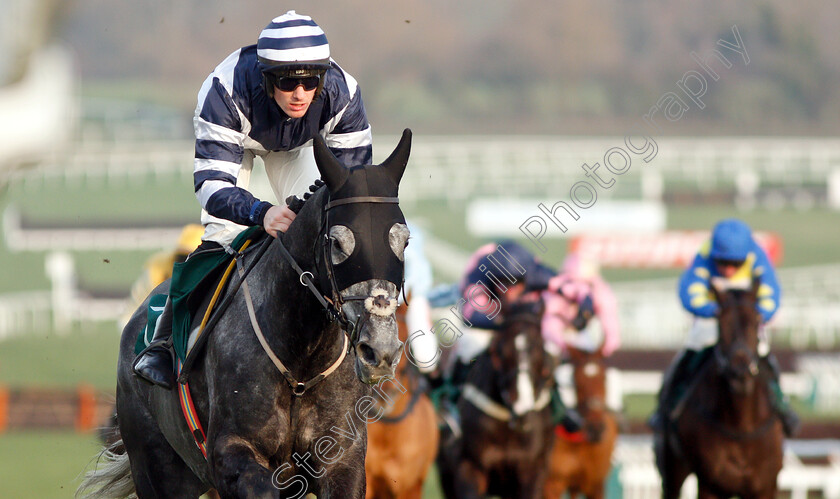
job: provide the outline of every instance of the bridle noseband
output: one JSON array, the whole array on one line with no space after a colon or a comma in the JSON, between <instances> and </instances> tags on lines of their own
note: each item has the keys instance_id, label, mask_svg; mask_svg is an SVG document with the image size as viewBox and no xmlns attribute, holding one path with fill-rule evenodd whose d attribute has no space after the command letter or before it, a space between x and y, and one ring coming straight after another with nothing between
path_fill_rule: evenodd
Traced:
<instances>
[{"instance_id":1,"label":"bridle noseband","mask_svg":"<svg viewBox=\"0 0 840 499\"><path fill-rule=\"evenodd\" d=\"M323 261L324 269L330 289L328 298L315 283L315 277L312 272L304 271L297 263L278 237L277 239L283 256L298 274L301 285L306 286L327 312L331 320L339 323L341 328L350 339L348 348L353 348L358 340L364 316L362 313L354 322L348 319L343 309L343 305L348 302L365 300L369 297L363 295L341 296L336 280L334 267L330 255L332 251L333 240L329 235L329 211L336 206L361 203L399 204L399 197L365 196L355 196L328 201L323 210L324 214L322 227L315 242L316 246L320 243L320 248L314 248L317 266L319 258ZM399 288L404 290L404 275Z\"/></svg>"},{"instance_id":2,"label":"bridle noseband","mask_svg":"<svg viewBox=\"0 0 840 499\"><path fill-rule=\"evenodd\" d=\"M341 297L336 285L333 268L328 253L331 249L331 240L326 233L328 225L324 216L325 222L323 229L327 243L323 243L326 270L331 284L332 301L316 287L314 280L315 276L312 272L303 270L285 246L280 238L275 238L283 257L297 273L300 284L307 287L327 312L332 320L339 323L344 333L344 346L338 359L324 371L305 382L298 381L283 363L271 350L258 324L247 283L243 286L246 296L246 303L253 328L264 350L289 384L295 397L299 397L335 371L343 361L346 354L357 344L363 313L355 323L347 319L342 307L343 302L363 300L369 297L360 296ZM342 199L335 203L326 203L325 212L334 206L353 203L398 203L398 198L365 196ZM322 240L320 233L315 242ZM245 274L240 278L245 281Z\"/></svg>"}]
</instances>

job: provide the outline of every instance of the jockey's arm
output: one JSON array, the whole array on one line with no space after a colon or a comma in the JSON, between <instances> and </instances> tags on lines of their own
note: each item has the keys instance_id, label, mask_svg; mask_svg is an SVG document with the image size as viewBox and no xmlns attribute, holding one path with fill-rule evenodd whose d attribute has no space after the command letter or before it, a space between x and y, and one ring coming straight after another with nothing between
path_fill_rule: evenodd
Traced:
<instances>
[{"instance_id":1,"label":"jockey's arm","mask_svg":"<svg viewBox=\"0 0 840 499\"><path fill-rule=\"evenodd\" d=\"M345 85L341 85L339 78L326 80L330 87L324 89L325 94L324 98L328 100L329 112L329 118L323 126L322 131L326 144L339 161L348 167L372 164L372 138L371 127L368 121L360 89L352 76L341 71ZM335 65L331 71L340 70Z\"/></svg>"},{"instance_id":2,"label":"jockey's arm","mask_svg":"<svg viewBox=\"0 0 840 499\"><path fill-rule=\"evenodd\" d=\"M270 203L260 200L246 190L235 186L244 160L246 135L243 131L243 126L238 109L229 91L217 76L211 74L204 82L198 96L198 107L194 120L195 141L194 186L196 195L202 208L213 216L246 226L262 225L266 214L274 206Z\"/></svg>"},{"instance_id":3,"label":"jockey's arm","mask_svg":"<svg viewBox=\"0 0 840 499\"><path fill-rule=\"evenodd\" d=\"M711 262L708 257L698 253L690 267L684 271L679 281L678 289L681 302L684 308L693 315L706 318L714 317L718 311L718 305L710 295L710 282L711 274L710 270Z\"/></svg>"},{"instance_id":4,"label":"jockey's arm","mask_svg":"<svg viewBox=\"0 0 840 499\"><path fill-rule=\"evenodd\" d=\"M618 304L615 295L607 283L596 277L592 287L592 292L595 308L595 313L599 320L603 331L604 337L602 351L605 356L609 356L620 347L621 342L620 333L620 328L618 316Z\"/></svg>"}]
</instances>

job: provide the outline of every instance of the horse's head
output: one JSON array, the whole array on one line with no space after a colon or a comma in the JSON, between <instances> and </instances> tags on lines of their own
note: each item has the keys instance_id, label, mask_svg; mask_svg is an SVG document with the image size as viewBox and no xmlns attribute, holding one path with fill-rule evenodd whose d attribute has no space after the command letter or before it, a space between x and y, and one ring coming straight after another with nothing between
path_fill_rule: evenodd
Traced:
<instances>
[{"instance_id":1,"label":"horse's head","mask_svg":"<svg viewBox=\"0 0 840 499\"><path fill-rule=\"evenodd\" d=\"M760 323L760 315L756 308L758 287L760 283L756 278L748 289L728 289L720 290L713 286L711 290L719 305L718 322L718 341L715 347L716 365L720 374L727 378L731 387L737 393L750 394L754 386L755 378L759 372L758 339L758 330Z\"/></svg>"},{"instance_id":2,"label":"horse's head","mask_svg":"<svg viewBox=\"0 0 840 499\"><path fill-rule=\"evenodd\" d=\"M584 430L589 441L595 443L600 441L606 426L607 407L606 402L606 371L602 350L597 350L593 352L577 349L573 347L567 347L572 366L572 374L578 409L585 422Z\"/></svg>"},{"instance_id":3,"label":"horse's head","mask_svg":"<svg viewBox=\"0 0 840 499\"><path fill-rule=\"evenodd\" d=\"M539 296L527 295L518 301L503 307L504 326L494 337L488 349L502 401L511 413L511 425L517 425L530 413L544 408L551 388L554 360L545 352L541 331L541 321L545 306Z\"/></svg>"},{"instance_id":4,"label":"horse's head","mask_svg":"<svg viewBox=\"0 0 840 499\"><path fill-rule=\"evenodd\" d=\"M398 339L395 315L404 274L404 252L410 234L398 203L398 187L410 154L411 132L406 128L396 150L380 165L345 167L330 151L320 136L315 136L314 151L316 162L329 194L325 209L320 248L316 249L322 290L331 290L331 298L342 317L345 329L350 334L356 354L355 371L362 382L373 384L384 378L393 377L404 346Z\"/></svg>"}]
</instances>

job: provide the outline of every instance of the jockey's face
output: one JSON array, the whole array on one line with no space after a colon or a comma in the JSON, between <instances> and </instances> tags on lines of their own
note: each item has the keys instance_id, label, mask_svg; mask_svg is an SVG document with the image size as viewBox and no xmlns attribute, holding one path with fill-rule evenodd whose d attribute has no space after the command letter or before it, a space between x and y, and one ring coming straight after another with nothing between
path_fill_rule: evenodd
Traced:
<instances>
[{"instance_id":1,"label":"jockey's face","mask_svg":"<svg viewBox=\"0 0 840 499\"><path fill-rule=\"evenodd\" d=\"M739 268L743 265L744 261L722 260L715 260L716 269L721 276L725 278L732 278L737 272Z\"/></svg>"},{"instance_id":2,"label":"jockey's face","mask_svg":"<svg viewBox=\"0 0 840 499\"><path fill-rule=\"evenodd\" d=\"M291 118L300 118L305 115L314 98L316 88L309 90L305 90L303 85L299 84L291 91L284 91L275 86L273 94L275 101L285 114Z\"/></svg>"},{"instance_id":3,"label":"jockey's face","mask_svg":"<svg viewBox=\"0 0 840 499\"><path fill-rule=\"evenodd\" d=\"M526 286L524 282L519 282L507 288L509 289L504 293L504 300L508 303L512 303L519 299L526 291Z\"/></svg>"}]
</instances>

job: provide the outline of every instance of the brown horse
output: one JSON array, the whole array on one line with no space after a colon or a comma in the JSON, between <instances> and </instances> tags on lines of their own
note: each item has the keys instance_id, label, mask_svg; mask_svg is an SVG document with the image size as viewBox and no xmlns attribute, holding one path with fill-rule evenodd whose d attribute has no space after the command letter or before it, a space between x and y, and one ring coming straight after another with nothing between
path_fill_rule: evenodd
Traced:
<instances>
[{"instance_id":1,"label":"brown horse","mask_svg":"<svg viewBox=\"0 0 840 499\"><path fill-rule=\"evenodd\" d=\"M618 432L618 425L615 415L608 410L606 403L606 371L603 354L600 350L592 352L567 347L573 370L573 379L577 401L577 409L585 423L580 433L566 434L560 425L556 428L557 435L551 455L549 474L545 489L544 499L557 499L566 491L572 497L582 494L587 498L599 499L604 497L604 486L611 468L611 458Z\"/></svg>"},{"instance_id":2,"label":"brown horse","mask_svg":"<svg viewBox=\"0 0 840 499\"><path fill-rule=\"evenodd\" d=\"M738 497L747 498L774 498L777 490L777 476L782 466L783 452L783 432L781 424L771 408L772 394L768 391L766 377L773 375L763 368L757 353L759 318L756 308L758 281L754 281L751 289L718 291L713 288L712 292L720 306L717 344L713 347L711 360L701 367L682 402L675 408L676 420L665 424L665 430L655 436L654 445L658 469L662 478L662 489L664 498L678 498L684 480L692 471L698 478L698 499Z\"/></svg>"},{"instance_id":3,"label":"brown horse","mask_svg":"<svg viewBox=\"0 0 840 499\"><path fill-rule=\"evenodd\" d=\"M390 390L385 394L392 403L380 420L368 426L368 439L365 465L367 486L366 499L421 499L424 480L437 454L439 435L434 408L424 389L424 380L416 367L407 360L407 355L403 355L397 367L397 379L400 385L392 384ZM408 333L405 317L407 307L404 302L396 311L400 342L408 343Z\"/></svg>"},{"instance_id":4,"label":"brown horse","mask_svg":"<svg viewBox=\"0 0 840 499\"><path fill-rule=\"evenodd\" d=\"M444 492L447 498L467 499L496 495L506 498L541 498L547 471L549 454L554 437L549 404L551 390L557 389L552 376L555 365L553 359L544 350L540 322L544 308L541 300L514 304L504 310L504 327L494 334L487 351L479 355L471 368L458 405L461 416L462 435L445 434L439 454L438 467Z\"/></svg>"}]
</instances>

